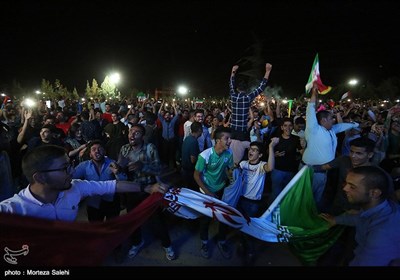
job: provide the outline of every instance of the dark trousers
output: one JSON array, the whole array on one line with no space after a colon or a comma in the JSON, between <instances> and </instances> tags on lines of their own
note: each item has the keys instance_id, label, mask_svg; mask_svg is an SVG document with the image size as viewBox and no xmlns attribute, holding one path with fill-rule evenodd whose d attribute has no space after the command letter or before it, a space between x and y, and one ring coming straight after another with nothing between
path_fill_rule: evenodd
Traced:
<instances>
[{"instance_id":1,"label":"dark trousers","mask_svg":"<svg viewBox=\"0 0 400 280\"><path fill-rule=\"evenodd\" d=\"M247 131L241 131L233 129L231 129L231 138L234 139L241 141L250 141L250 133Z\"/></svg>"},{"instance_id":2,"label":"dark trousers","mask_svg":"<svg viewBox=\"0 0 400 280\"><path fill-rule=\"evenodd\" d=\"M113 201L107 201L101 200L101 202L99 208L95 208L90 206L87 206L87 211L88 219L90 222L97 221L104 221L104 219L109 220L112 218L119 216L120 212L120 200L118 195L115 195Z\"/></svg>"},{"instance_id":3,"label":"dark trousers","mask_svg":"<svg viewBox=\"0 0 400 280\"><path fill-rule=\"evenodd\" d=\"M238 206L237 207L240 212L249 217L256 217L259 215L260 201L256 200L251 200L241 196L238 202ZM255 252L255 238L249 235L242 232L241 233L241 240L245 249L247 254L254 254Z\"/></svg>"},{"instance_id":4,"label":"dark trousers","mask_svg":"<svg viewBox=\"0 0 400 280\"><path fill-rule=\"evenodd\" d=\"M182 167L181 174L183 181L184 187L188 188L195 191L198 191L199 187L195 181L194 176L194 170L187 170L183 168Z\"/></svg>"},{"instance_id":5,"label":"dark trousers","mask_svg":"<svg viewBox=\"0 0 400 280\"><path fill-rule=\"evenodd\" d=\"M355 227L346 227L342 234L338 239L325 254L320 257L317 261L317 266L348 266L349 262L354 258L354 250L356 246L355 235Z\"/></svg>"},{"instance_id":6,"label":"dark trousers","mask_svg":"<svg viewBox=\"0 0 400 280\"><path fill-rule=\"evenodd\" d=\"M166 221L165 215L162 211L162 208L160 208L151 216L150 221L155 234L161 241L162 246L166 248L171 246L171 242ZM126 201L127 211L134 209L138 205L149 195L145 193L126 193ZM142 233L141 228L137 228L131 236L132 244L135 245L139 245L142 240Z\"/></svg>"},{"instance_id":7,"label":"dark trousers","mask_svg":"<svg viewBox=\"0 0 400 280\"><path fill-rule=\"evenodd\" d=\"M174 138L167 140L163 138L161 144L161 159L164 163L168 164L169 167L172 168L176 167L176 156L177 142L175 138Z\"/></svg>"},{"instance_id":8,"label":"dark trousers","mask_svg":"<svg viewBox=\"0 0 400 280\"><path fill-rule=\"evenodd\" d=\"M200 239L204 241L208 240L209 238L208 234L209 226L212 220L209 216L203 216L199 218L200 235ZM219 229L216 238L219 241L225 241L227 233L228 227L226 224L219 222ZM223 190L224 188L222 189L216 193L217 197L217 198L221 198L223 194Z\"/></svg>"}]
</instances>

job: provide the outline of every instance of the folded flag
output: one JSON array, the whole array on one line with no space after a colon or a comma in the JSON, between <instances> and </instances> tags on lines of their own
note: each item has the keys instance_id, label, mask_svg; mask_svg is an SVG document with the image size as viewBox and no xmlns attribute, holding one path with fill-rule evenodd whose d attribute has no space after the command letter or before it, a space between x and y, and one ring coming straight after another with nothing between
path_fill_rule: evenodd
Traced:
<instances>
[{"instance_id":1,"label":"folded flag","mask_svg":"<svg viewBox=\"0 0 400 280\"><path fill-rule=\"evenodd\" d=\"M305 264L313 264L337 240L343 229L337 226L330 229L327 222L318 216L318 215L311 188L311 180L313 172L311 168L304 166L287 185L261 217L249 217L223 201L217 199L207 195L184 188L177 188L171 189L164 196L168 210L178 216L189 219L195 219L201 215L205 215L217 220L261 240L269 242L288 242L295 255Z\"/></svg>"},{"instance_id":2,"label":"folded flag","mask_svg":"<svg viewBox=\"0 0 400 280\"><path fill-rule=\"evenodd\" d=\"M327 93L331 90L331 87L329 86L324 85L321 79L320 75L319 66L319 62L318 53L317 53L314 60L309 78L307 83L305 87L307 95L311 90L315 82L317 86L319 93L323 95Z\"/></svg>"}]
</instances>

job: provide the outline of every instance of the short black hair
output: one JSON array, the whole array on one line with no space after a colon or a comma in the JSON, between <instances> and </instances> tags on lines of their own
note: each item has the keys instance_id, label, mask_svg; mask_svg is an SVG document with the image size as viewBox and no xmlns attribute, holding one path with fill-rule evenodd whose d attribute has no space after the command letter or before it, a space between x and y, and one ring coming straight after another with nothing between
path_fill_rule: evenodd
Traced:
<instances>
[{"instance_id":1,"label":"short black hair","mask_svg":"<svg viewBox=\"0 0 400 280\"><path fill-rule=\"evenodd\" d=\"M196 122L196 121L192 123L190 127L192 133L194 133L199 132L203 130L202 125L200 122Z\"/></svg>"},{"instance_id":2,"label":"short black hair","mask_svg":"<svg viewBox=\"0 0 400 280\"><path fill-rule=\"evenodd\" d=\"M97 144L103 147L104 149L104 144L101 140L97 139L96 140L90 141L88 142L87 146L87 150L90 150L92 146Z\"/></svg>"},{"instance_id":3,"label":"short black hair","mask_svg":"<svg viewBox=\"0 0 400 280\"><path fill-rule=\"evenodd\" d=\"M375 144L375 142L367 137L359 137L355 139L354 139L349 142L350 146L352 146L364 148L366 149L366 152L371 153L369 152L374 152Z\"/></svg>"},{"instance_id":4,"label":"short black hair","mask_svg":"<svg viewBox=\"0 0 400 280\"><path fill-rule=\"evenodd\" d=\"M50 124L46 124L42 126L41 129L46 128L44 129L49 129L51 133L57 133L57 127L56 129L55 125Z\"/></svg>"},{"instance_id":5,"label":"short black hair","mask_svg":"<svg viewBox=\"0 0 400 280\"><path fill-rule=\"evenodd\" d=\"M135 127L139 128L141 130L142 134L142 136L144 136L146 131L144 126L140 124L133 124L130 129L134 128Z\"/></svg>"},{"instance_id":6,"label":"short black hair","mask_svg":"<svg viewBox=\"0 0 400 280\"><path fill-rule=\"evenodd\" d=\"M262 142L256 141L254 141L250 143L249 147L256 146L258 149L260 154L264 154L264 144Z\"/></svg>"},{"instance_id":7,"label":"short black hair","mask_svg":"<svg viewBox=\"0 0 400 280\"><path fill-rule=\"evenodd\" d=\"M304 118L302 117L297 117L296 119L295 117L294 124L298 125L299 124L306 124L306 122Z\"/></svg>"},{"instance_id":8,"label":"short black hair","mask_svg":"<svg viewBox=\"0 0 400 280\"><path fill-rule=\"evenodd\" d=\"M321 124L322 119L329 117L331 114L332 116L332 113L326 110L323 110L319 111L316 115L317 121L318 119L318 124L322 125Z\"/></svg>"},{"instance_id":9,"label":"short black hair","mask_svg":"<svg viewBox=\"0 0 400 280\"><path fill-rule=\"evenodd\" d=\"M359 166L349 170L349 173L352 173L360 175L365 175L362 181L369 190L373 189L377 189L381 190L381 199L385 199L390 198L394 190L393 185L393 181L388 173L381 168L376 166Z\"/></svg>"},{"instance_id":10,"label":"short black hair","mask_svg":"<svg viewBox=\"0 0 400 280\"><path fill-rule=\"evenodd\" d=\"M214 135L214 139L221 139L223 133L231 133L231 129L230 128L221 126L222 127L218 127L215 131Z\"/></svg>"},{"instance_id":11,"label":"short black hair","mask_svg":"<svg viewBox=\"0 0 400 280\"><path fill-rule=\"evenodd\" d=\"M49 169L52 164L53 164L54 160L64 156L66 156L66 151L63 147L56 145L41 145L28 152L22 159L22 167L23 173L27 179L30 184L34 183L33 180L33 174L42 170Z\"/></svg>"},{"instance_id":12,"label":"short black hair","mask_svg":"<svg viewBox=\"0 0 400 280\"><path fill-rule=\"evenodd\" d=\"M236 83L236 88L241 91L246 91L246 90L248 86L247 82L242 78L243 79L238 79Z\"/></svg>"}]
</instances>

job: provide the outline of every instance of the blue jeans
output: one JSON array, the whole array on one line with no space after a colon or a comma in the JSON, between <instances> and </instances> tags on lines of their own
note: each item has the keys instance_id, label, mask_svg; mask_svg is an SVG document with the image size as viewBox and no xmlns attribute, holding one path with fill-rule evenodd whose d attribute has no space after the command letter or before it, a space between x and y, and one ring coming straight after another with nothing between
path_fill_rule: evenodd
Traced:
<instances>
[{"instance_id":1,"label":"blue jeans","mask_svg":"<svg viewBox=\"0 0 400 280\"><path fill-rule=\"evenodd\" d=\"M241 196L238 203L238 210L246 214L250 217L257 217L259 213L260 204L258 203L261 201L247 199L242 196ZM241 233L241 240L243 244L246 254L250 254L254 255L255 251L255 245L254 238L251 236L247 234L243 233Z\"/></svg>"},{"instance_id":2,"label":"blue jeans","mask_svg":"<svg viewBox=\"0 0 400 280\"><path fill-rule=\"evenodd\" d=\"M295 175L296 174L295 172L283 171L275 169L271 172L272 189L271 200L271 204L275 199L290 181Z\"/></svg>"},{"instance_id":3,"label":"blue jeans","mask_svg":"<svg viewBox=\"0 0 400 280\"><path fill-rule=\"evenodd\" d=\"M312 188L313 194L317 207L318 210L320 210L324 207L322 199L326 184L327 180L327 172L319 173L314 172L312 183Z\"/></svg>"},{"instance_id":4,"label":"blue jeans","mask_svg":"<svg viewBox=\"0 0 400 280\"><path fill-rule=\"evenodd\" d=\"M327 181L327 172L314 172L312 180L312 189L313 195L317 208L319 211L324 210L326 209L326 205L323 205L323 199L322 199L325 188ZM300 162L299 169L300 170L304 165L305 164L301 163Z\"/></svg>"}]
</instances>

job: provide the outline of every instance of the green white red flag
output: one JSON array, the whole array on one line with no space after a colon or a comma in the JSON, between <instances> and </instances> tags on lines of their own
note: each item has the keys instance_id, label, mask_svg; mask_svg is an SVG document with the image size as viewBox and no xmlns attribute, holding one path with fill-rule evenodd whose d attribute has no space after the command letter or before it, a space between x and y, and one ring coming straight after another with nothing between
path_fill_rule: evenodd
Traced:
<instances>
[{"instance_id":1,"label":"green white red flag","mask_svg":"<svg viewBox=\"0 0 400 280\"><path fill-rule=\"evenodd\" d=\"M331 87L329 86L324 85L322 81L320 76L319 65L319 60L318 53L317 53L314 60L309 78L307 83L305 87L307 95L311 90L312 88L314 83L316 83L318 88L319 93L323 95L327 93L331 90Z\"/></svg>"},{"instance_id":2,"label":"green white red flag","mask_svg":"<svg viewBox=\"0 0 400 280\"><path fill-rule=\"evenodd\" d=\"M304 166L292 179L265 212L261 217L248 217L237 210L234 206L237 202L231 203L235 199L230 199L222 201L207 195L184 188L177 188L171 189L165 194L164 199L167 203L167 209L172 213L178 216L188 219L195 219L202 215L205 215L239 230L258 239L268 242L283 242L288 243L293 252L306 265L314 264L319 257L329 249L331 245L335 242L344 228L337 226L330 229L327 222L320 217L316 207L312 192L311 186L313 171L310 167ZM234 174L235 180L235 184L242 179ZM235 195L241 195L240 192Z\"/></svg>"}]
</instances>

